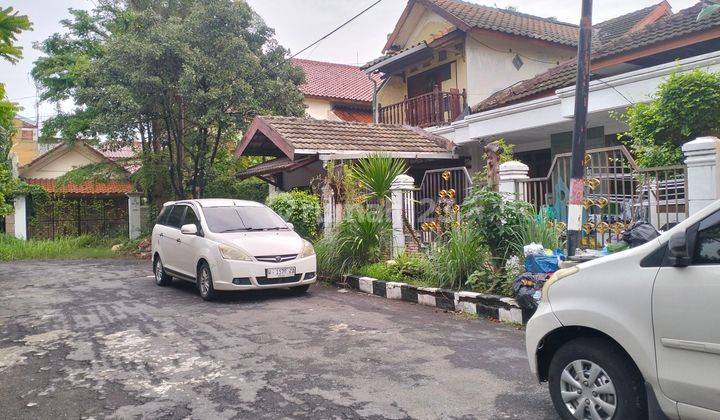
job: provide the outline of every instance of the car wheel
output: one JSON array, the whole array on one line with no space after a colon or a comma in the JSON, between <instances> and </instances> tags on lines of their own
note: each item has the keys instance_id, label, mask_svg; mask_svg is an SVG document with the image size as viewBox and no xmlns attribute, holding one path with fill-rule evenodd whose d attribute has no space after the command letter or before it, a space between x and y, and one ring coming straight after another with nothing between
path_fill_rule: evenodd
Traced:
<instances>
[{"instance_id":1,"label":"car wheel","mask_svg":"<svg viewBox=\"0 0 720 420\"><path fill-rule=\"evenodd\" d=\"M570 341L557 350L549 366L548 379L550 392L554 406L563 419L569 420L573 419L580 420L639 419L648 418L642 377L626 354L615 344L601 338L581 338Z\"/></svg>"},{"instance_id":2,"label":"car wheel","mask_svg":"<svg viewBox=\"0 0 720 420\"><path fill-rule=\"evenodd\" d=\"M298 295L302 295L306 293L309 290L310 284L307 284L305 285L293 287L291 289L292 292Z\"/></svg>"},{"instance_id":3,"label":"car wheel","mask_svg":"<svg viewBox=\"0 0 720 420\"><path fill-rule=\"evenodd\" d=\"M211 272L208 263L203 263L200 267L198 271L197 280L197 286L199 290L201 296L204 300L209 301L215 299L216 295L213 285Z\"/></svg>"},{"instance_id":4,"label":"car wheel","mask_svg":"<svg viewBox=\"0 0 720 420\"><path fill-rule=\"evenodd\" d=\"M165 286L169 285L172 281L172 276L166 273L160 257L158 256L155 261L153 269L154 273L155 281L158 286Z\"/></svg>"}]
</instances>

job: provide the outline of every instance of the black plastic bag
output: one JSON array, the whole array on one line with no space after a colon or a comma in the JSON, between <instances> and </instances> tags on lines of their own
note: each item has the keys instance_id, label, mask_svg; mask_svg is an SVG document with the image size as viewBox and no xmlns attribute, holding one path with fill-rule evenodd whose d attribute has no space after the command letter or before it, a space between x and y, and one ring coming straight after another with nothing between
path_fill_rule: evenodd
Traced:
<instances>
[{"instance_id":1,"label":"black plastic bag","mask_svg":"<svg viewBox=\"0 0 720 420\"><path fill-rule=\"evenodd\" d=\"M540 293L545 282L547 275L543 273L536 274L527 272L517 276L513 282L513 296L521 308L529 309L533 311L537 309Z\"/></svg>"},{"instance_id":2,"label":"black plastic bag","mask_svg":"<svg viewBox=\"0 0 720 420\"><path fill-rule=\"evenodd\" d=\"M661 234L650 224L642 221L638 221L629 229L623 232L622 240L629 244L631 248L639 246L648 242L656 238Z\"/></svg>"}]
</instances>

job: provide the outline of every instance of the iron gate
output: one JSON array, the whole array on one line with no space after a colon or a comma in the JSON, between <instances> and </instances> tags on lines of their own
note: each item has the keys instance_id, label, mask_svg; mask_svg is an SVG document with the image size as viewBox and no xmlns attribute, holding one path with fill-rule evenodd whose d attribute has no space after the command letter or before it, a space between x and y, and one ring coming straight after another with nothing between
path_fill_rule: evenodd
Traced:
<instances>
[{"instance_id":1,"label":"iron gate","mask_svg":"<svg viewBox=\"0 0 720 420\"><path fill-rule=\"evenodd\" d=\"M465 166L426 171L419 187L415 194L415 216L412 224L414 231L419 232L422 242L427 243L433 240L436 232L441 228L438 224L444 220L451 222L459 219L459 208L467 196L472 185L472 180Z\"/></svg>"}]
</instances>

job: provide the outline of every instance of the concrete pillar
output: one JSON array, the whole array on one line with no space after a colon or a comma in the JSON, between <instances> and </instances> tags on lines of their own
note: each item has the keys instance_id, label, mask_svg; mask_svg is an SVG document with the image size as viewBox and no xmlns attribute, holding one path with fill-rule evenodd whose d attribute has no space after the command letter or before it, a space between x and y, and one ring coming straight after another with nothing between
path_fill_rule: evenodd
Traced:
<instances>
[{"instance_id":1,"label":"concrete pillar","mask_svg":"<svg viewBox=\"0 0 720 420\"><path fill-rule=\"evenodd\" d=\"M142 222L141 201L142 193L136 192L127 193L128 201L128 212L129 234L129 239L134 240L140 238L142 231Z\"/></svg>"},{"instance_id":2,"label":"concrete pillar","mask_svg":"<svg viewBox=\"0 0 720 420\"><path fill-rule=\"evenodd\" d=\"M26 240L28 236L27 235L27 207L26 196L22 195L14 196L14 213L12 217L14 218L14 233L15 237L21 239Z\"/></svg>"},{"instance_id":3,"label":"concrete pillar","mask_svg":"<svg viewBox=\"0 0 720 420\"><path fill-rule=\"evenodd\" d=\"M518 197L516 186L516 181L526 180L529 179L529 167L523 163L518 161L509 161L500 165L499 170L499 186L498 191L503 195L506 200L511 201L524 199L524 197Z\"/></svg>"},{"instance_id":4,"label":"concrete pillar","mask_svg":"<svg viewBox=\"0 0 720 420\"><path fill-rule=\"evenodd\" d=\"M685 163L687 167L687 180L688 190L686 193L686 198L689 209L689 216L694 214L720 197L720 174L718 171L718 155L720 151L720 138L710 137L701 137L689 142L681 147L685 156Z\"/></svg>"},{"instance_id":5,"label":"concrete pillar","mask_svg":"<svg viewBox=\"0 0 720 420\"><path fill-rule=\"evenodd\" d=\"M392 231L393 257L405 252L405 238L403 218L403 210L409 215L414 215L414 205L413 198L414 182L413 178L405 174L401 174L395 178L391 187L391 209Z\"/></svg>"},{"instance_id":6,"label":"concrete pillar","mask_svg":"<svg viewBox=\"0 0 720 420\"><path fill-rule=\"evenodd\" d=\"M323 219L323 225L326 232L334 228L335 224L335 206L334 193L331 187L326 183L324 184L321 191L322 193Z\"/></svg>"}]
</instances>

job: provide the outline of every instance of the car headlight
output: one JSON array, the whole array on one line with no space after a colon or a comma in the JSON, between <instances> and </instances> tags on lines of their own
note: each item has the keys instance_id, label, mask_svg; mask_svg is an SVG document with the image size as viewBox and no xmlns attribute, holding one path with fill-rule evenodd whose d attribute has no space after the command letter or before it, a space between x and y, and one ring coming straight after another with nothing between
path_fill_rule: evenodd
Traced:
<instances>
[{"instance_id":1,"label":"car headlight","mask_svg":"<svg viewBox=\"0 0 720 420\"><path fill-rule=\"evenodd\" d=\"M221 254L224 259L232 260L247 261L253 261L253 258L247 253L239 248L224 244L219 244L218 248Z\"/></svg>"},{"instance_id":2,"label":"car headlight","mask_svg":"<svg viewBox=\"0 0 720 420\"><path fill-rule=\"evenodd\" d=\"M315 251L313 246L309 241L305 240L304 243L302 251L300 255L301 258L309 257L310 256L315 255Z\"/></svg>"},{"instance_id":3,"label":"car headlight","mask_svg":"<svg viewBox=\"0 0 720 420\"><path fill-rule=\"evenodd\" d=\"M544 285L542 289L541 301L548 302L548 294L550 286L560 280L575 274L579 271L579 267L575 266L575 267L561 269L555 272L547 281Z\"/></svg>"}]
</instances>

